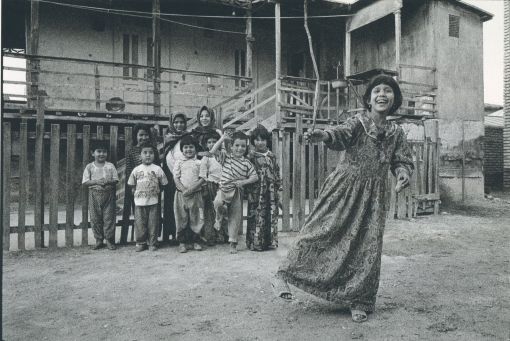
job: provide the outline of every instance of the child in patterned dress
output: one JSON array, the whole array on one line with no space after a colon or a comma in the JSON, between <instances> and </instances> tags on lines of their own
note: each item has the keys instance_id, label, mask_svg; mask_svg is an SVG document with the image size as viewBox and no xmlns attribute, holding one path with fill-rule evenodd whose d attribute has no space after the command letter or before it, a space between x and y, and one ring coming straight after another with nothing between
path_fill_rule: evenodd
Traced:
<instances>
[{"instance_id":1,"label":"child in patterned dress","mask_svg":"<svg viewBox=\"0 0 510 341\"><path fill-rule=\"evenodd\" d=\"M271 135L264 126L260 125L250 134L250 140L255 150L249 154L248 158L255 168L260 181L250 186L248 193L248 215L246 241L248 249L255 251L261 251L278 246L278 240L279 192L281 189L281 184L280 171L276 157L270 150L271 142Z\"/></svg>"},{"instance_id":2,"label":"child in patterned dress","mask_svg":"<svg viewBox=\"0 0 510 341\"><path fill-rule=\"evenodd\" d=\"M106 239L106 246L111 250L115 250L115 208L116 198L115 193L118 176L115 166L111 163L106 161L107 155L107 148L104 142L100 141L92 146L92 154L94 161L90 163L85 167L81 183L89 188L89 212L91 225L96 242L92 249L96 250L104 247L103 240Z\"/></svg>"}]
</instances>

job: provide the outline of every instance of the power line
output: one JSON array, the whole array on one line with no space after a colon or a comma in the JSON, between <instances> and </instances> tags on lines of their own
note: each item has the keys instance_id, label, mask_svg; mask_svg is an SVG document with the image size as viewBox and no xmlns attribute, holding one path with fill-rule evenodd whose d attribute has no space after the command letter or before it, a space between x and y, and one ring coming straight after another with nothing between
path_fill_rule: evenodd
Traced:
<instances>
[{"instance_id":1,"label":"power line","mask_svg":"<svg viewBox=\"0 0 510 341\"><path fill-rule=\"evenodd\" d=\"M150 16L155 15L177 17L202 18L217 19L228 19L233 20L240 19L244 20L246 17L230 16L208 15L185 14L175 13L151 12L128 10L112 9L101 7L94 7L90 6L76 5L65 3L47 0L33 0L39 2L57 5L65 7L70 7L82 9L106 12L112 14L141 14ZM308 16L309 19L334 18L347 17L351 17L353 14L336 14L332 15L324 15ZM304 16L281 16L280 19L304 19ZM275 19L275 16L258 16L256 17L252 17L252 19Z\"/></svg>"}]
</instances>

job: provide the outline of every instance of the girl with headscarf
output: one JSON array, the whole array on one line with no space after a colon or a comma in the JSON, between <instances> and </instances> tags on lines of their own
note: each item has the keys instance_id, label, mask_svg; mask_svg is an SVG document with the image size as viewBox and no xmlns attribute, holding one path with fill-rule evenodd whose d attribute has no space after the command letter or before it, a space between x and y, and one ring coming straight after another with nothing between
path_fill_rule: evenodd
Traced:
<instances>
[{"instance_id":1,"label":"girl with headscarf","mask_svg":"<svg viewBox=\"0 0 510 341\"><path fill-rule=\"evenodd\" d=\"M205 142L203 140L205 136L215 132L222 136L221 130L215 128L215 118L214 111L206 106L202 106L197 113L196 119L197 119L198 126L192 130L191 134L192 134L194 138L198 141L200 146L203 146Z\"/></svg>"},{"instance_id":2,"label":"girl with headscarf","mask_svg":"<svg viewBox=\"0 0 510 341\"><path fill-rule=\"evenodd\" d=\"M363 97L366 112L359 113L342 124L325 130L318 129L304 133L305 142L324 142L329 149L346 151L345 162L329 175L322 186L314 207L306 219L298 237L278 271L273 283L277 296L287 299L293 298L286 281L307 292L330 301L350 306L353 322L363 322L367 320L367 314L374 311L380 273L383 235L387 211L388 170L397 177L397 191L407 186L413 169L413 160L403 129L394 122L387 121L386 117L395 113L402 103L402 95L398 84L391 76L379 75L371 80Z\"/></svg>"}]
</instances>

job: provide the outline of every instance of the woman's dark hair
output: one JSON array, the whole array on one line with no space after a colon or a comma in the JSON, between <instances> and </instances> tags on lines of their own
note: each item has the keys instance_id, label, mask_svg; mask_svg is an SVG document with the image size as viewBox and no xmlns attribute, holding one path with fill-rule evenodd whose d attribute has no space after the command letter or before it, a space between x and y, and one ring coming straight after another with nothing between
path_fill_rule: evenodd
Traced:
<instances>
[{"instance_id":1,"label":"woman's dark hair","mask_svg":"<svg viewBox=\"0 0 510 341\"><path fill-rule=\"evenodd\" d=\"M368 110L372 109L369 106L371 95L372 89L378 85L385 84L391 87L393 91L394 95L394 102L388 113L390 115L397 111L402 104L402 93L398 84L395 79L390 76L386 75L377 75L372 78L369 83L363 96L364 107Z\"/></svg>"},{"instance_id":2,"label":"woman's dark hair","mask_svg":"<svg viewBox=\"0 0 510 341\"><path fill-rule=\"evenodd\" d=\"M153 139L151 128L149 125L145 124L136 124L133 129L132 138L132 145L134 146L138 144L137 137L139 131L142 130L146 131L147 132L149 136L149 140L152 141Z\"/></svg>"},{"instance_id":3,"label":"woman's dark hair","mask_svg":"<svg viewBox=\"0 0 510 341\"><path fill-rule=\"evenodd\" d=\"M201 126L200 119L200 118L202 111L206 111L208 114L211 121L208 127L214 127L215 123L215 117L213 109L210 108L204 105L198 110L197 115L197 121L200 127Z\"/></svg>"},{"instance_id":4,"label":"woman's dark hair","mask_svg":"<svg viewBox=\"0 0 510 341\"><path fill-rule=\"evenodd\" d=\"M262 125L259 124L251 133L250 136L250 141L252 145L254 145L254 141L259 137L267 142L267 146L270 148L272 140L272 137L268 130Z\"/></svg>"},{"instance_id":5,"label":"woman's dark hair","mask_svg":"<svg viewBox=\"0 0 510 341\"><path fill-rule=\"evenodd\" d=\"M185 114L183 113L178 113L174 115L173 115L172 119L172 123L174 122L176 118L182 118L185 123L187 122L187 118Z\"/></svg>"},{"instance_id":6,"label":"woman's dark hair","mask_svg":"<svg viewBox=\"0 0 510 341\"><path fill-rule=\"evenodd\" d=\"M185 135L180 141L180 147L181 153L183 150L183 146L186 145L193 145L197 151L199 147L197 142L195 138L194 138L190 135Z\"/></svg>"},{"instance_id":7,"label":"woman's dark hair","mask_svg":"<svg viewBox=\"0 0 510 341\"><path fill-rule=\"evenodd\" d=\"M219 140L220 139L220 135L215 131L210 131L212 132L207 133L202 137L201 141L202 147L205 149L203 150L207 150L207 141L212 138Z\"/></svg>"}]
</instances>

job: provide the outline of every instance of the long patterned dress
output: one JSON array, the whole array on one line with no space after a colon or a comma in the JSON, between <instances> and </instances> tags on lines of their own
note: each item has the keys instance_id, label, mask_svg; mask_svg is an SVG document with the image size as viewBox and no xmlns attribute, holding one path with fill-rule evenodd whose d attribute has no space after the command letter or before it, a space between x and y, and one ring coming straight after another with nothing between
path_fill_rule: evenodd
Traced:
<instances>
[{"instance_id":1,"label":"long patterned dress","mask_svg":"<svg viewBox=\"0 0 510 341\"><path fill-rule=\"evenodd\" d=\"M343 124L325 131L332 137L326 144L330 149L346 151L346 161L328 176L320 191L315 207L307 218L295 244L290 250L277 273L287 281L305 291L325 299L369 312L373 312L379 283L383 235L388 201L386 196L388 169L396 176L401 172L406 172L410 175L414 168L410 151L403 129L392 122L387 122L384 129L379 129L366 113L361 113L348 120Z\"/></svg>"},{"instance_id":2,"label":"long patterned dress","mask_svg":"<svg viewBox=\"0 0 510 341\"><path fill-rule=\"evenodd\" d=\"M253 156L249 157L256 170L259 180L250 189L248 195L248 214L246 242L248 249L265 250L272 246L277 248L278 244L278 218L279 212L278 208L279 198L279 192L281 184L280 173L279 167L274 154L270 150L266 153L253 152Z\"/></svg>"}]
</instances>

